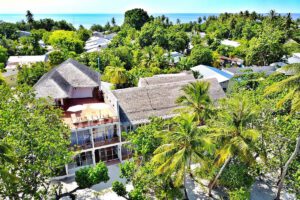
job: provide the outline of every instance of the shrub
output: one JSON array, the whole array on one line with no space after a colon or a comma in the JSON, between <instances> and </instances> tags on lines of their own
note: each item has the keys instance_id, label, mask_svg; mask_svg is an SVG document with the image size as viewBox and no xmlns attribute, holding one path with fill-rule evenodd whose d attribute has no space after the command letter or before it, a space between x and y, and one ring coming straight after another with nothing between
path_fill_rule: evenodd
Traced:
<instances>
[{"instance_id":1,"label":"shrub","mask_svg":"<svg viewBox=\"0 0 300 200\"><path fill-rule=\"evenodd\" d=\"M107 166L103 162L99 162L95 167L88 167L82 168L79 170L75 172L75 180L77 183L80 189L89 188L92 186L101 182L107 182L109 179Z\"/></svg>"},{"instance_id":2,"label":"shrub","mask_svg":"<svg viewBox=\"0 0 300 200\"><path fill-rule=\"evenodd\" d=\"M230 200L249 200L250 198L250 193L247 189L243 188L240 188L240 189L229 192L229 194Z\"/></svg>"},{"instance_id":3,"label":"shrub","mask_svg":"<svg viewBox=\"0 0 300 200\"><path fill-rule=\"evenodd\" d=\"M247 165L240 163L234 163L225 168L225 169L220 178L220 179L219 183L223 186L224 186L230 190L234 190L242 187L249 188L252 184L254 182L254 178L253 177L249 175L249 168Z\"/></svg>"},{"instance_id":4,"label":"shrub","mask_svg":"<svg viewBox=\"0 0 300 200\"><path fill-rule=\"evenodd\" d=\"M142 200L146 199L143 195L143 194L142 190L138 188L134 188L129 194L129 200Z\"/></svg>"},{"instance_id":5,"label":"shrub","mask_svg":"<svg viewBox=\"0 0 300 200\"><path fill-rule=\"evenodd\" d=\"M119 196L125 197L127 194L126 188L125 188L124 184L118 181L114 181L112 184L112 190Z\"/></svg>"}]
</instances>

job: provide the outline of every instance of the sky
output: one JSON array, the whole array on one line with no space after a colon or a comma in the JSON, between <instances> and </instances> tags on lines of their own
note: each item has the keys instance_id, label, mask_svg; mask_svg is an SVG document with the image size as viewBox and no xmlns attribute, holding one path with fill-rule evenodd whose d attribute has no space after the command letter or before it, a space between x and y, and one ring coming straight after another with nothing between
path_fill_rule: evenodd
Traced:
<instances>
[{"instance_id":1,"label":"sky","mask_svg":"<svg viewBox=\"0 0 300 200\"><path fill-rule=\"evenodd\" d=\"M151 13L210 13L233 12L238 12L242 10L257 11L255 12L264 13L268 12L272 9L275 9L279 13L285 13L289 12L294 13L300 13L300 0L0 0L0 14L10 14L25 13L26 10L29 10L36 14L40 14L44 13L48 14L57 13L124 13L126 10L134 8L142 8Z\"/></svg>"}]
</instances>

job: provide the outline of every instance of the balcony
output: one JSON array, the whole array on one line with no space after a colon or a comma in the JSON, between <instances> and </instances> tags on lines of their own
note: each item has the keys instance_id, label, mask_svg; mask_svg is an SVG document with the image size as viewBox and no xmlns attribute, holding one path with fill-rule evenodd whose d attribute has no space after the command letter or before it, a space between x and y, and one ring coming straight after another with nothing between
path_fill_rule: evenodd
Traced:
<instances>
[{"instance_id":1,"label":"balcony","mask_svg":"<svg viewBox=\"0 0 300 200\"><path fill-rule=\"evenodd\" d=\"M79 154L75 156L73 162L68 164L68 169L72 169L80 167L88 166L93 164L92 153L91 151L87 152L84 152Z\"/></svg>"},{"instance_id":2,"label":"balcony","mask_svg":"<svg viewBox=\"0 0 300 200\"><path fill-rule=\"evenodd\" d=\"M66 124L72 129L82 128L100 125L103 124L107 124L119 122L119 119L117 114L111 105L107 104L102 101L95 98L86 98L82 99L70 99L66 101L66 105L62 106L64 113L63 119ZM72 110L72 108L76 107L79 109Z\"/></svg>"},{"instance_id":3,"label":"balcony","mask_svg":"<svg viewBox=\"0 0 300 200\"><path fill-rule=\"evenodd\" d=\"M95 138L94 141L94 147L98 147L106 145L118 143L119 141L119 137L112 137L114 138L102 140L101 138Z\"/></svg>"}]
</instances>

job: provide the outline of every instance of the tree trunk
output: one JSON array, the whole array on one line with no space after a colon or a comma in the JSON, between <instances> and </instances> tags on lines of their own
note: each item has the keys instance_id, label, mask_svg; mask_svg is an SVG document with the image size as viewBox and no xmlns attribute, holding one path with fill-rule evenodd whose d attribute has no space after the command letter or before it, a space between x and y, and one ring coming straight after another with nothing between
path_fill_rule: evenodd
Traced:
<instances>
[{"instance_id":1,"label":"tree trunk","mask_svg":"<svg viewBox=\"0 0 300 200\"><path fill-rule=\"evenodd\" d=\"M228 157L226 160L218 173L211 184L209 184L209 196L212 197L212 193L211 193L213 188L215 185L218 179L224 170L227 165L231 159L231 157Z\"/></svg>"},{"instance_id":2,"label":"tree trunk","mask_svg":"<svg viewBox=\"0 0 300 200\"><path fill-rule=\"evenodd\" d=\"M280 200L280 194L283 187L283 183L289 166L290 164L297 155L299 151L300 145L300 136L298 136L296 144L294 151L291 155L290 157L284 166L283 171L280 178L278 186L277 196L276 196L275 200Z\"/></svg>"},{"instance_id":3,"label":"tree trunk","mask_svg":"<svg viewBox=\"0 0 300 200\"><path fill-rule=\"evenodd\" d=\"M77 191L77 190L81 188L78 187L72 190L72 191L61 194L57 194L59 195L56 194L56 199L57 200L61 199L63 197L67 197L68 196L73 200L75 200L75 195L73 193Z\"/></svg>"},{"instance_id":4,"label":"tree trunk","mask_svg":"<svg viewBox=\"0 0 300 200\"><path fill-rule=\"evenodd\" d=\"M187 191L186 186L186 169L184 169L184 187L185 199L188 200L189 200Z\"/></svg>"}]
</instances>

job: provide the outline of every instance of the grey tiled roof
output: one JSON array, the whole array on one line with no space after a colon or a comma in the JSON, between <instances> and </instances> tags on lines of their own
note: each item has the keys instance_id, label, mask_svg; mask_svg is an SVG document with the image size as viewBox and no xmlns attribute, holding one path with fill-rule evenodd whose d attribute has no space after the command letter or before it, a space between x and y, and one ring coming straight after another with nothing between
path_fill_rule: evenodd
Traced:
<instances>
[{"instance_id":1,"label":"grey tiled roof","mask_svg":"<svg viewBox=\"0 0 300 200\"><path fill-rule=\"evenodd\" d=\"M264 66L260 67L258 66L254 66L252 67L245 67L241 68L237 67L224 68L223 71L226 71L234 74L235 75L241 75L246 73L256 73L263 72L267 75L269 75L277 70L275 66ZM251 72L250 71L251 69Z\"/></svg>"},{"instance_id":2,"label":"grey tiled roof","mask_svg":"<svg viewBox=\"0 0 300 200\"><path fill-rule=\"evenodd\" d=\"M76 88L97 87L99 86L99 81L100 75L96 72L92 70L88 67L72 59L69 59L64 62L47 73L35 84L34 88L36 92L36 96L39 97L65 98L69 97L69 93L70 89L76 87Z\"/></svg>"},{"instance_id":3,"label":"grey tiled roof","mask_svg":"<svg viewBox=\"0 0 300 200\"><path fill-rule=\"evenodd\" d=\"M195 80L195 79L192 73L184 72L186 73L174 74L156 75L152 77L140 78L139 83L139 87L143 87L151 85L155 85L160 84L177 82L184 81L190 81Z\"/></svg>"},{"instance_id":4,"label":"grey tiled roof","mask_svg":"<svg viewBox=\"0 0 300 200\"><path fill-rule=\"evenodd\" d=\"M176 115L173 113L174 109L181 107L174 102L182 93L181 87L192 82L194 82L197 80L190 80L188 81L184 81L168 83L152 85L150 85L143 87L138 87L116 90L112 91L118 100L120 108L120 115L122 123L128 123L135 124L146 123L149 121L149 117L157 116L159 117L168 118ZM225 97L225 94L217 80L218 79L204 79L202 80L210 82L210 86L209 93L212 99L215 100Z\"/></svg>"}]
</instances>

